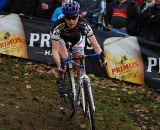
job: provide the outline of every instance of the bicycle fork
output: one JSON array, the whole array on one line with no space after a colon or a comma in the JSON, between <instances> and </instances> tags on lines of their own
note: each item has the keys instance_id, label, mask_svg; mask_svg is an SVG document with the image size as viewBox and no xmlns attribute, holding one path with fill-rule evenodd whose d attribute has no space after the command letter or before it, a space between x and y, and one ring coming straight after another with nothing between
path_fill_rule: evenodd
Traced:
<instances>
[{"instance_id":1,"label":"bicycle fork","mask_svg":"<svg viewBox=\"0 0 160 130\"><path fill-rule=\"evenodd\" d=\"M95 104L94 104L92 92L91 87L90 78L85 74L81 76L80 79L80 86L82 94L82 104L83 110L85 113L87 109L86 106L87 108L86 104L86 100L84 87L83 82L86 81L87 81L87 87L89 87L85 89L88 89L88 94L90 95L88 95L91 102L92 111L95 112Z\"/></svg>"}]
</instances>

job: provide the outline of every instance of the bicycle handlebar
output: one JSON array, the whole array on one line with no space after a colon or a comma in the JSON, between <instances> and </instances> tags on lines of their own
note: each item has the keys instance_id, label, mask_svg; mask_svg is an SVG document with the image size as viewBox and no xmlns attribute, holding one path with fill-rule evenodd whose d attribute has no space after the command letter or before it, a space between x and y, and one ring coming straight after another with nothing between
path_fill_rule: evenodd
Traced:
<instances>
[{"instance_id":1,"label":"bicycle handlebar","mask_svg":"<svg viewBox=\"0 0 160 130\"><path fill-rule=\"evenodd\" d=\"M85 55L78 57L74 57L76 58L72 57L64 58L63 61L65 62L73 60L83 59L91 57L97 57L101 55L100 53L92 53L94 54Z\"/></svg>"}]
</instances>

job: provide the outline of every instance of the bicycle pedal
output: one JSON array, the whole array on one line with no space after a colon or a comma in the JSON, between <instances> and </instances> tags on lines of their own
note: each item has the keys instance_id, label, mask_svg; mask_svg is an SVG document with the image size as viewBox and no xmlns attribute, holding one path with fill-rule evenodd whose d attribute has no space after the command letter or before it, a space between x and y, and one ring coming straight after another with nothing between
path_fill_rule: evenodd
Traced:
<instances>
[{"instance_id":1,"label":"bicycle pedal","mask_svg":"<svg viewBox=\"0 0 160 130\"><path fill-rule=\"evenodd\" d=\"M64 110L64 108L60 106L59 108L60 110Z\"/></svg>"},{"instance_id":2,"label":"bicycle pedal","mask_svg":"<svg viewBox=\"0 0 160 130\"><path fill-rule=\"evenodd\" d=\"M80 106L81 104L81 102L79 101L77 101L77 106Z\"/></svg>"},{"instance_id":3,"label":"bicycle pedal","mask_svg":"<svg viewBox=\"0 0 160 130\"><path fill-rule=\"evenodd\" d=\"M63 96L68 97L68 94L63 94Z\"/></svg>"},{"instance_id":4,"label":"bicycle pedal","mask_svg":"<svg viewBox=\"0 0 160 130\"><path fill-rule=\"evenodd\" d=\"M62 94L60 94L60 98L68 97L68 95L64 93Z\"/></svg>"},{"instance_id":5,"label":"bicycle pedal","mask_svg":"<svg viewBox=\"0 0 160 130\"><path fill-rule=\"evenodd\" d=\"M80 100L79 102L78 100L75 104L76 107L80 106L81 104Z\"/></svg>"}]
</instances>

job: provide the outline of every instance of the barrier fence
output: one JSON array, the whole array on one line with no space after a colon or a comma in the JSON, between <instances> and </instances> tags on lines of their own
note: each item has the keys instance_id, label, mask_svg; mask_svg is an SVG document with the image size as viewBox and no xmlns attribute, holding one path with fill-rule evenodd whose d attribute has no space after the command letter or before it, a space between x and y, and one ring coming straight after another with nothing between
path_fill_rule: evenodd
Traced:
<instances>
[{"instance_id":1,"label":"barrier fence","mask_svg":"<svg viewBox=\"0 0 160 130\"><path fill-rule=\"evenodd\" d=\"M160 85L160 44L143 39L138 37L128 36L123 36L123 35L107 31L101 31L93 29L96 37L101 46L104 50L106 59L107 59L108 63L106 67L100 67L98 63L97 59L86 60L86 65L88 73L92 73L101 76L107 76L111 78L114 78L137 84L143 85L147 85L154 88L160 88L159 83ZM51 45L50 30L53 24L49 21L41 20L43 19L24 17L20 17L15 14L11 14L7 15L0 15L0 53L2 54L14 56L21 58L25 58L30 60L42 62L48 64L54 64L53 57L52 59ZM93 53L93 49L90 44L86 37L84 35L85 47L86 54Z\"/></svg>"}]
</instances>

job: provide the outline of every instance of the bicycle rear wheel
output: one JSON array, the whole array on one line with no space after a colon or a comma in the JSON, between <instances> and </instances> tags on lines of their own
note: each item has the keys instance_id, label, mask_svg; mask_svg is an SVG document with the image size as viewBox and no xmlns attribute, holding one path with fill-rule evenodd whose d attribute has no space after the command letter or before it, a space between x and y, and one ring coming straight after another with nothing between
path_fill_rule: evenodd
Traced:
<instances>
[{"instance_id":1,"label":"bicycle rear wheel","mask_svg":"<svg viewBox=\"0 0 160 130\"><path fill-rule=\"evenodd\" d=\"M94 111L92 107L91 95L88 88L89 88L88 83L85 79L83 83L85 95L86 105L85 115L87 116L89 126L89 130L95 130L94 114Z\"/></svg>"},{"instance_id":2,"label":"bicycle rear wheel","mask_svg":"<svg viewBox=\"0 0 160 130\"><path fill-rule=\"evenodd\" d=\"M75 112L74 99L72 91L72 87L71 76L69 72L69 70L67 70L64 76L63 80L64 90L65 94L61 96L61 104L63 109L62 109L64 114L69 118L72 118L74 116Z\"/></svg>"}]
</instances>

